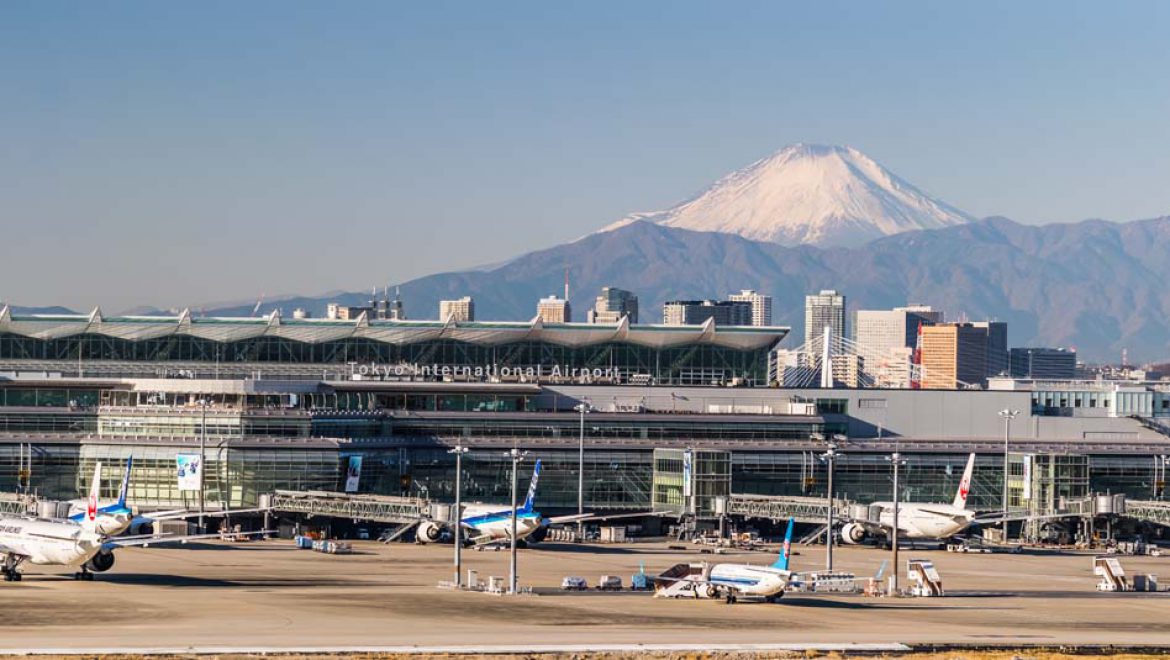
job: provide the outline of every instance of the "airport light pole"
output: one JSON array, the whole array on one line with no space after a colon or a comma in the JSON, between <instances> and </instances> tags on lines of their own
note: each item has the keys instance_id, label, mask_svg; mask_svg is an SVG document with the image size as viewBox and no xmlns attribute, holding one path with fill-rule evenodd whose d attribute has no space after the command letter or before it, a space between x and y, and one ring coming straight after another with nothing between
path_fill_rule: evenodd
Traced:
<instances>
[{"instance_id":1,"label":"airport light pole","mask_svg":"<svg viewBox=\"0 0 1170 660\"><path fill-rule=\"evenodd\" d=\"M198 520L199 532L203 534L205 521L204 517L205 511L205 469L206 455L205 451L206 447L207 428L206 426L208 402L206 396L200 400L201 408L201 426L199 450L200 451L199 468L199 516Z\"/></svg>"},{"instance_id":2,"label":"airport light pole","mask_svg":"<svg viewBox=\"0 0 1170 660\"><path fill-rule=\"evenodd\" d=\"M462 547L462 532L461 528L462 514L461 489L461 466L462 456L470 451L466 446L457 445L447 452L454 454L456 459L455 498L455 505L453 517L454 537L454 585L457 590L461 587L462 563L461 551Z\"/></svg>"},{"instance_id":3,"label":"airport light pole","mask_svg":"<svg viewBox=\"0 0 1170 660\"><path fill-rule=\"evenodd\" d=\"M900 466L906 462L901 456L896 444L895 450L889 458L893 468L893 494L892 503L893 509L892 518L891 545L893 566L891 596L898 594L899 566L898 559L900 491L899 478Z\"/></svg>"},{"instance_id":4,"label":"airport light pole","mask_svg":"<svg viewBox=\"0 0 1170 660\"><path fill-rule=\"evenodd\" d=\"M578 477L578 516L583 516L584 462L585 415L592 410L589 399L585 397L581 401L575 408L580 414L579 421L579 454ZM584 536L583 529L584 521L579 519L577 522L577 536L578 542L584 542Z\"/></svg>"},{"instance_id":5,"label":"airport light pole","mask_svg":"<svg viewBox=\"0 0 1170 660\"><path fill-rule=\"evenodd\" d=\"M836 459L841 455L838 451L838 442L845 440L845 436L837 434L829 441L827 450L820 458L827 463L827 487L826 496L827 504L826 527L826 570L832 571L833 567L833 551L834 533L833 529L835 517L834 506L834 489L833 485Z\"/></svg>"},{"instance_id":6,"label":"airport light pole","mask_svg":"<svg viewBox=\"0 0 1170 660\"><path fill-rule=\"evenodd\" d=\"M509 594L518 594L517 571L517 536L518 532L517 519L517 503L518 469L519 464L527 453L515 447L505 454L512 460L511 507L510 559L510 581Z\"/></svg>"},{"instance_id":7,"label":"airport light pole","mask_svg":"<svg viewBox=\"0 0 1170 660\"><path fill-rule=\"evenodd\" d=\"M1011 421L1019 414L1020 410L1013 410L1006 408L997 413L1004 421L1003 469L1003 474L1002 495L1001 499L1003 511L1002 532L1002 541L1006 543L1008 539L1008 524L1009 490L1008 486L1009 478L1009 445Z\"/></svg>"}]
</instances>

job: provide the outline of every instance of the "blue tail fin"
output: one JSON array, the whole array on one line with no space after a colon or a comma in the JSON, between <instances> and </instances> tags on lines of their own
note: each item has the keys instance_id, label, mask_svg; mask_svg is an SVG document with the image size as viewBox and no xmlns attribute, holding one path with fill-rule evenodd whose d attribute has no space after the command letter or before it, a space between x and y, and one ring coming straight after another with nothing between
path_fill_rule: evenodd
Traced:
<instances>
[{"instance_id":1,"label":"blue tail fin","mask_svg":"<svg viewBox=\"0 0 1170 660\"><path fill-rule=\"evenodd\" d=\"M791 546L794 527L794 519L790 518L788 524L786 533L780 555L772 566L781 570L789 570L790 559L791 555Z\"/></svg>"},{"instance_id":2,"label":"blue tail fin","mask_svg":"<svg viewBox=\"0 0 1170 660\"><path fill-rule=\"evenodd\" d=\"M125 508L132 467L133 456L132 455L128 458L120 489L117 504L118 507Z\"/></svg>"},{"instance_id":3,"label":"blue tail fin","mask_svg":"<svg viewBox=\"0 0 1170 660\"><path fill-rule=\"evenodd\" d=\"M541 462L538 458L535 465L534 471L523 507L521 511L525 513L531 513L534 509L534 503L541 467Z\"/></svg>"}]
</instances>

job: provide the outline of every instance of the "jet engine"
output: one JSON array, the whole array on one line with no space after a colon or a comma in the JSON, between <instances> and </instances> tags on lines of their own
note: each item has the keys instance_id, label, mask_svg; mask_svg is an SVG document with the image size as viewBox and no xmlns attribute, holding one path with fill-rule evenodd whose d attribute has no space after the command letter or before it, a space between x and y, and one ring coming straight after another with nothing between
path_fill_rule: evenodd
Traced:
<instances>
[{"instance_id":1,"label":"jet engine","mask_svg":"<svg viewBox=\"0 0 1170 660\"><path fill-rule=\"evenodd\" d=\"M102 550L92 557L86 565L89 570L95 572L104 572L109 570L115 565L115 557L112 551L106 550Z\"/></svg>"},{"instance_id":2,"label":"jet engine","mask_svg":"<svg viewBox=\"0 0 1170 660\"><path fill-rule=\"evenodd\" d=\"M444 530L443 526L433 521L422 521L417 528L416 535L417 541L421 543L433 543L438 542L442 539Z\"/></svg>"},{"instance_id":3,"label":"jet engine","mask_svg":"<svg viewBox=\"0 0 1170 660\"><path fill-rule=\"evenodd\" d=\"M842 527L840 534L842 541L847 544L860 544L866 539L867 533L865 527L856 523L848 523Z\"/></svg>"},{"instance_id":4,"label":"jet engine","mask_svg":"<svg viewBox=\"0 0 1170 660\"><path fill-rule=\"evenodd\" d=\"M534 544L542 542L548 536L548 527L543 524L534 529L524 540L529 544Z\"/></svg>"},{"instance_id":5,"label":"jet engine","mask_svg":"<svg viewBox=\"0 0 1170 660\"><path fill-rule=\"evenodd\" d=\"M136 518L136 519L132 521L127 531L128 534L137 536L138 535L150 535L154 534L154 525L152 520Z\"/></svg>"}]
</instances>

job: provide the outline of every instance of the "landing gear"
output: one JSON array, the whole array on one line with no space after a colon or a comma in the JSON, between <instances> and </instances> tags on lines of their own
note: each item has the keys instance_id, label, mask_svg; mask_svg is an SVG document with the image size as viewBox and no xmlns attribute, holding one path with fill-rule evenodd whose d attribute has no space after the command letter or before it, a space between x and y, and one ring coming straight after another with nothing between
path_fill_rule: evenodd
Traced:
<instances>
[{"instance_id":1,"label":"landing gear","mask_svg":"<svg viewBox=\"0 0 1170 660\"><path fill-rule=\"evenodd\" d=\"M5 582L14 582L21 581L22 577L21 573L18 571L18 567L22 560L11 555L6 556L3 564L0 568Z\"/></svg>"},{"instance_id":2,"label":"landing gear","mask_svg":"<svg viewBox=\"0 0 1170 660\"><path fill-rule=\"evenodd\" d=\"M74 579L84 581L93 581L93 573L89 572L83 565L82 569L74 574Z\"/></svg>"},{"instance_id":3,"label":"landing gear","mask_svg":"<svg viewBox=\"0 0 1170 660\"><path fill-rule=\"evenodd\" d=\"M737 599L735 595L729 593L725 599L725 603L729 605L737 603Z\"/></svg>"}]
</instances>

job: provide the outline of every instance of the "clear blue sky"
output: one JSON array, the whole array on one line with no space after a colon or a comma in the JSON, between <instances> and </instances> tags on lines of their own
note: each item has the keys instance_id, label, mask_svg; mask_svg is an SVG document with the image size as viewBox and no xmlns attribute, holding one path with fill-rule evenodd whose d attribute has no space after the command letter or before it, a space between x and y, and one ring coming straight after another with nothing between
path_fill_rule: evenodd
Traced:
<instances>
[{"instance_id":1,"label":"clear blue sky","mask_svg":"<svg viewBox=\"0 0 1170 660\"><path fill-rule=\"evenodd\" d=\"M723 174L796 140L855 145L924 190L978 216L997 214L1036 223L1099 217L1122 220L1170 214L1170 2L743 2L465 2L197 2L6 2L0 16L0 298L23 304L102 305L108 312L139 304L178 306L280 293L354 289L490 262L577 237L631 212L667 207Z\"/></svg>"}]
</instances>

